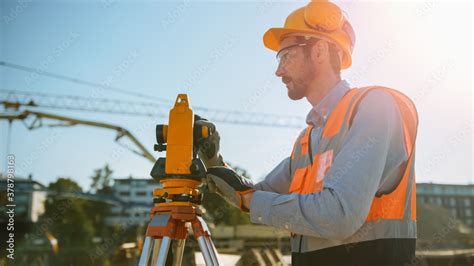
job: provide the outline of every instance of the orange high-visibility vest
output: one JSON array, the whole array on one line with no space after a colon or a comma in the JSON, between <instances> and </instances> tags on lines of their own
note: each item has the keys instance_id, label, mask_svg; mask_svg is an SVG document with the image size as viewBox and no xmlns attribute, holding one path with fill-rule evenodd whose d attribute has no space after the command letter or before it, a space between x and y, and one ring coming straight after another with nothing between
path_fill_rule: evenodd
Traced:
<instances>
[{"instance_id":1,"label":"orange high-visibility vest","mask_svg":"<svg viewBox=\"0 0 474 266\"><path fill-rule=\"evenodd\" d=\"M404 145L409 158L400 167L400 173L398 185L392 191L374 195L370 210L365 222L389 219L394 220L416 220L416 191L414 167L414 147L418 122L416 110L412 101L400 92L392 89L381 87L367 87L348 91L332 111L322 131L316 154L311 154L310 137L312 126L308 126L300 135L295 143L291 157L290 169L292 180L289 190L291 193L308 194L322 191L326 175L331 168L332 160L338 152L350 128L358 106L362 99L370 91L375 89L384 91L390 94L395 100L401 113L404 136Z\"/></svg>"}]
</instances>

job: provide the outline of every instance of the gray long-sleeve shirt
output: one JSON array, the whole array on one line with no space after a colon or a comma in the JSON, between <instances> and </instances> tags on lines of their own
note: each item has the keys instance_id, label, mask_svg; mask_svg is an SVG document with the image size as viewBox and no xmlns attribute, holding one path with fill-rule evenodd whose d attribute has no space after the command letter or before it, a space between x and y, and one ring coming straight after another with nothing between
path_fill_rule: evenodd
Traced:
<instances>
[{"instance_id":1,"label":"gray long-sleeve shirt","mask_svg":"<svg viewBox=\"0 0 474 266\"><path fill-rule=\"evenodd\" d=\"M289 188L291 181L289 165L290 157L286 158L267 175L264 180L256 185L257 189L251 200L250 215L252 222L265 224L290 231L294 233L327 239L342 240L352 236L363 224L368 214L373 198L377 191L383 191L392 189L399 173L399 165L408 158L404 147L403 132L399 110L393 98L383 91L375 90L369 92L360 104L347 138L340 151L333 160L331 168L327 174L322 192L307 194L289 194ZM316 154L321 133L328 116L337 103L350 88L347 82L341 80L318 105L313 107L307 117L307 122L314 125L311 135L311 150Z\"/></svg>"}]
</instances>

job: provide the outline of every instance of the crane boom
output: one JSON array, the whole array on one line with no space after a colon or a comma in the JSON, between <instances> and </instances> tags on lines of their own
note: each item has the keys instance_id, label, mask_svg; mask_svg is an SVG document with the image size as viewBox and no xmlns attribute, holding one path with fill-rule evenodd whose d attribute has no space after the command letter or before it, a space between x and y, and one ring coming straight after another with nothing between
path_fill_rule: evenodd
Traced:
<instances>
[{"instance_id":1,"label":"crane boom","mask_svg":"<svg viewBox=\"0 0 474 266\"><path fill-rule=\"evenodd\" d=\"M3 104L5 108L12 108L17 110L23 106L27 106L31 108L43 108L108 113L126 115L156 117L167 117L172 101L169 105L162 102L130 101L91 97L52 94L33 92L6 90L0 91L0 104ZM305 120L301 117L276 115L272 114L238 111L232 111L220 109L213 109L194 106L194 111L201 116L216 122L245 125L261 126L287 128L302 128Z\"/></svg>"},{"instance_id":2,"label":"crane boom","mask_svg":"<svg viewBox=\"0 0 474 266\"><path fill-rule=\"evenodd\" d=\"M20 120L25 121L29 117L33 117L33 121L26 127L31 130L44 126L41 119L46 119L63 122L60 124L51 124L47 126L67 126L82 125L103 128L113 130L117 132L116 140L120 145L119 139L125 137L129 139L139 150L135 150L130 148L124 145L126 148L139 155L153 163L157 160L154 157L135 136L126 129L122 127L115 125L107 123L93 121L89 121L85 120L68 117L52 114L34 111L25 110L18 113L7 114L9 113L0 113L0 120L2 119L10 121L16 120Z\"/></svg>"}]
</instances>

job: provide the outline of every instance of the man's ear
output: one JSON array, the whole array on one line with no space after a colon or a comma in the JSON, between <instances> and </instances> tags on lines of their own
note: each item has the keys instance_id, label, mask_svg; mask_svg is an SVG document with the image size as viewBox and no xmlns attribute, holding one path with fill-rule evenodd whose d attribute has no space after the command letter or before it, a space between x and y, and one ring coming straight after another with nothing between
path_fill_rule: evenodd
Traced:
<instances>
[{"instance_id":1,"label":"man's ear","mask_svg":"<svg viewBox=\"0 0 474 266\"><path fill-rule=\"evenodd\" d=\"M322 63L329 58L329 45L326 41L322 40L319 40L313 45L312 50L312 60L318 63Z\"/></svg>"}]
</instances>

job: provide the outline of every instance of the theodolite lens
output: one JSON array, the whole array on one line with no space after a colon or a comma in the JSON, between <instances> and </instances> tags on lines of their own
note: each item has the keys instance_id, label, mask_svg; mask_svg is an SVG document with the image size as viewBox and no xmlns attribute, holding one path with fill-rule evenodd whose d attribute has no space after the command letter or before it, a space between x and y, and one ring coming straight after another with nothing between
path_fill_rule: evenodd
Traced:
<instances>
[{"instance_id":1,"label":"theodolite lens","mask_svg":"<svg viewBox=\"0 0 474 266\"><path fill-rule=\"evenodd\" d=\"M167 132L167 125L159 124L157 125L156 126L156 139L158 144L163 144L167 142L166 134Z\"/></svg>"}]
</instances>

